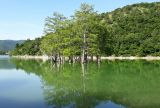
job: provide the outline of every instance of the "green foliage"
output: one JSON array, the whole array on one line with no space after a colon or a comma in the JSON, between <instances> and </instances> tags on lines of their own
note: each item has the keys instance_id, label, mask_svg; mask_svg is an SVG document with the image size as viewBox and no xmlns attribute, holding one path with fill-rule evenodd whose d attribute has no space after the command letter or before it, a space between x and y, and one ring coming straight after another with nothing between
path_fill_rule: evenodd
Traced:
<instances>
[{"instance_id":1,"label":"green foliage","mask_svg":"<svg viewBox=\"0 0 160 108\"><path fill-rule=\"evenodd\" d=\"M102 23L100 23L101 19L97 13L94 10L93 6L85 3L82 3L80 9L75 12L74 16L70 19L65 18L64 16L58 13L54 13L53 16L47 18L45 26L46 28L45 30L47 34L46 35L43 39L42 42L41 47L45 54L50 55L55 55L74 56L78 56L82 54L82 50L85 50L88 55L100 55L101 52L105 53L106 50L104 50L106 45L107 34L105 33L108 33L105 28L104 28ZM105 44L100 44L101 42ZM85 34L85 38L84 36Z\"/></svg>"},{"instance_id":2,"label":"green foliage","mask_svg":"<svg viewBox=\"0 0 160 108\"><path fill-rule=\"evenodd\" d=\"M4 51L0 51L0 55L5 55L7 53Z\"/></svg>"},{"instance_id":3,"label":"green foliage","mask_svg":"<svg viewBox=\"0 0 160 108\"><path fill-rule=\"evenodd\" d=\"M20 44L16 44L16 48L12 51L11 50L10 55L41 55L41 51L39 45L40 47L41 40L42 39L38 38L34 40L29 40L29 39L24 42L25 43Z\"/></svg>"},{"instance_id":4,"label":"green foliage","mask_svg":"<svg viewBox=\"0 0 160 108\"><path fill-rule=\"evenodd\" d=\"M122 55L126 56L127 55L138 56L142 56L153 55L158 56L160 51L160 24L159 26L160 20L159 18L160 14L160 3L158 2L156 3L144 3L127 6L121 9L116 9L115 11L108 13L103 13L102 15L102 19L103 17L106 24L110 30L109 33L112 38L113 43L112 41L113 50L112 54L118 55Z\"/></svg>"}]
</instances>

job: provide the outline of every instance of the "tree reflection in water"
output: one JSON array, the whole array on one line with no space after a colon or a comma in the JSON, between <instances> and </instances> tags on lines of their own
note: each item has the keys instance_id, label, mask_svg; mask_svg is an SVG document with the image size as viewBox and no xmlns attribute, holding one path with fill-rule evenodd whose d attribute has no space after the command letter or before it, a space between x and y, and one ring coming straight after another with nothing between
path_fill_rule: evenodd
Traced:
<instances>
[{"instance_id":1,"label":"tree reflection in water","mask_svg":"<svg viewBox=\"0 0 160 108\"><path fill-rule=\"evenodd\" d=\"M86 65L82 65L77 63L73 64L64 63L63 65L52 64L48 61L46 62L31 60L20 60L12 59L12 62L17 65L17 69L21 69L25 70L28 74L33 73L40 77L42 81L43 85L44 95L46 102L49 106L52 106L58 108L65 107L88 108L99 107L105 105L105 106L110 105L114 108L124 108L122 105L133 108L149 108L153 107L156 108L160 107L160 94L159 96L160 87L159 82L160 84L160 62L156 61L106 61L102 62L100 66L93 62Z\"/></svg>"}]
</instances>

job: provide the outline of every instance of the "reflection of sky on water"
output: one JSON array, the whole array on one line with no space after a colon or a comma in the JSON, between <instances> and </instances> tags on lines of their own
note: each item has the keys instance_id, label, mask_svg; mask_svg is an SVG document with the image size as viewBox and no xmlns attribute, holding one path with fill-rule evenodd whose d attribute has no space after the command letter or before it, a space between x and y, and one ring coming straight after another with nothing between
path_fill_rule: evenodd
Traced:
<instances>
[{"instance_id":1,"label":"reflection of sky on water","mask_svg":"<svg viewBox=\"0 0 160 108\"><path fill-rule=\"evenodd\" d=\"M0 55L0 69L8 69L6 70L10 69L14 69L15 67L15 65L9 61L11 60L7 59L10 57L8 56L4 56Z\"/></svg>"},{"instance_id":2,"label":"reflection of sky on water","mask_svg":"<svg viewBox=\"0 0 160 108\"><path fill-rule=\"evenodd\" d=\"M121 105L118 105L110 101L106 102L102 102L94 108L126 108Z\"/></svg>"},{"instance_id":3,"label":"reflection of sky on water","mask_svg":"<svg viewBox=\"0 0 160 108\"><path fill-rule=\"evenodd\" d=\"M13 69L11 70L4 70L0 69L0 103L0 107L19 107L19 108L23 105L30 107L37 107L44 106L43 91L41 88L41 83L40 78L32 74L29 75L24 72L25 71Z\"/></svg>"}]
</instances>

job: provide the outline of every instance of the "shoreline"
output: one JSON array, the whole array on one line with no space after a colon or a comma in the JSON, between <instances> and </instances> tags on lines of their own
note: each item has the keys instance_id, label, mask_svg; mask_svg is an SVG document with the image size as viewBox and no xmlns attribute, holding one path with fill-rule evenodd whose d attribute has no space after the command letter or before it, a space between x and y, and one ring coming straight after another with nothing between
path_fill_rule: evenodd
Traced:
<instances>
[{"instance_id":1,"label":"shoreline","mask_svg":"<svg viewBox=\"0 0 160 108\"><path fill-rule=\"evenodd\" d=\"M12 58L22 59L27 60L31 59L40 60L46 61L50 59L49 58L48 56L31 56L26 55L22 56L9 56Z\"/></svg>"},{"instance_id":2,"label":"shoreline","mask_svg":"<svg viewBox=\"0 0 160 108\"><path fill-rule=\"evenodd\" d=\"M104 60L102 59L106 60L104 59L111 60L160 60L160 57L158 55L157 57L153 56L139 57L129 56L131 57L120 57L122 56L118 57L114 57L110 56L111 57L103 57L100 59Z\"/></svg>"},{"instance_id":3,"label":"shoreline","mask_svg":"<svg viewBox=\"0 0 160 108\"><path fill-rule=\"evenodd\" d=\"M119 56L115 57L117 56L110 56L106 57L100 57L101 60L160 60L160 56L153 56L139 57L131 56L127 57ZM45 61L50 59L50 57L48 56L30 56L26 55L24 56L10 56L10 57L22 59L29 59L44 60ZM96 60L96 58L94 55L93 60ZM68 60L68 57L65 57L65 60ZM91 58L92 57L88 57L89 61Z\"/></svg>"}]
</instances>

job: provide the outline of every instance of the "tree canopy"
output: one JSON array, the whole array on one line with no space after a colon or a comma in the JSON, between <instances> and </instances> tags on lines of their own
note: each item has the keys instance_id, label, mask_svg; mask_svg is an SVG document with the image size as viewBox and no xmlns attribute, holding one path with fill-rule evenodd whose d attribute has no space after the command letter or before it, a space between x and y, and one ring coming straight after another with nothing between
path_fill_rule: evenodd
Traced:
<instances>
[{"instance_id":1,"label":"tree canopy","mask_svg":"<svg viewBox=\"0 0 160 108\"><path fill-rule=\"evenodd\" d=\"M31 40L29 39L24 42L25 43L19 44L17 42L16 47L12 52L11 50L10 55L41 55L42 54L39 45L40 47L41 40L42 39L38 38L34 40Z\"/></svg>"}]
</instances>

